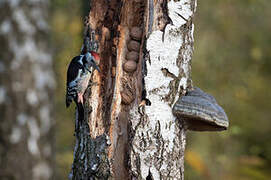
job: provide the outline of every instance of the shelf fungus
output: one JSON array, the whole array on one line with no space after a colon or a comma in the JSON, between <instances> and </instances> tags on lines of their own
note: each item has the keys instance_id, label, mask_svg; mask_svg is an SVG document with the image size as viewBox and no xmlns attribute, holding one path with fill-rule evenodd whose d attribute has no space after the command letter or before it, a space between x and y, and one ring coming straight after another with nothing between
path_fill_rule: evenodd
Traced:
<instances>
[{"instance_id":1,"label":"shelf fungus","mask_svg":"<svg viewBox=\"0 0 271 180\"><path fill-rule=\"evenodd\" d=\"M196 87L192 90L187 92L187 94L178 99L173 108L173 112L175 116L184 120L188 127L188 130L197 131L219 131L226 130L229 124L227 116L222 107L218 105L214 97L204 92Z\"/></svg>"}]
</instances>

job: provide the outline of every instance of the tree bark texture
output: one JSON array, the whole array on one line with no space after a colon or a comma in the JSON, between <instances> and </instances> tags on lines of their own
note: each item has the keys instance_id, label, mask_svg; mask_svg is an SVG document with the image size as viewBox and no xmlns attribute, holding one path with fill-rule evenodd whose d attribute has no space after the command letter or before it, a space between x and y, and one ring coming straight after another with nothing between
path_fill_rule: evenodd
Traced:
<instances>
[{"instance_id":1,"label":"tree bark texture","mask_svg":"<svg viewBox=\"0 0 271 180\"><path fill-rule=\"evenodd\" d=\"M1 44L0 59L0 112L1 116L0 131L0 179L6 180L13 179L44 180L53 179L53 174L54 156L53 152L54 148L53 143L54 138L53 133L52 104L53 106L52 94L55 84L52 68L52 58L49 49L48 36L49 28L47 23L48 1L25 1L27 0L16 1L2 0L0 3L0 40Z\"/></svg>"},{"instance_id":2,"label":"tree bark texture","mask_svg":"<svg viewBox=\"0 0 271 180\"><path fill-rule=\"evenodd\" d=\"M102 0L91 0L91 9L88 20L88 26L95 34L95 40L99 45L98 51L101 56L100 68L102 73L95 72L92 78L93 84L85 95L86 102L85 107L85 121L75 123L79 130L76 134L76 142L74 152L74 161L70 178L75 179L184 179L184 156L186 131L182 121L175 118L172 113L172 108L177 99L186 92L191 85L190 73L193 50L193 19L196 7L196 0L180 0L170 1L162 0L158 1L150 0L114 0L110 1Z\"/></svg>"}]
</instances>

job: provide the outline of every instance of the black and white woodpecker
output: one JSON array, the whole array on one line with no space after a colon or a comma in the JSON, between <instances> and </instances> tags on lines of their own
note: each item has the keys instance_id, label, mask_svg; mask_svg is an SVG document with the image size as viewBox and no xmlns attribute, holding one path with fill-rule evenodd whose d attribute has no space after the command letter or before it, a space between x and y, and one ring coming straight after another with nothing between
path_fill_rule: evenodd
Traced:
<instances>
[{"instance_id":1,"label":"black and white woodpecker","mask_svg":"<svg viewBox=\"0 0 271 180\"><path fill-rule=\"evenodd\" d=\"M88 86L91 76L95 69L99 71L100 73L100 70L98 66L97 67L97 63L100 59L99 55L97 53L93 52L87 52L86 54L77 56L72 59L69 65L67 73L66 94L66 107L68 108L72 102L73 100L76 104L78 113L78 119L82 120L84 119L84 115L83 96Z\"/></svg>"}]
</instances>

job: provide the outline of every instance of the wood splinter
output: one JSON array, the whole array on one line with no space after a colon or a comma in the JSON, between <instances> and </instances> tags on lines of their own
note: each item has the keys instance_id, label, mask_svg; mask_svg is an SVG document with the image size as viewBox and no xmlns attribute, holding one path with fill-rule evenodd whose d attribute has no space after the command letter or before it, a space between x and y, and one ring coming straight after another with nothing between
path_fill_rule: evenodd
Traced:
<instances>
[{"instance_id":1,"label":"wood splinter","mask_svg":"<svg viewBox=\"0 0 271 180\"><path fill-rule=\"evenodd\" d=\"M128 90L125 90L121 92L121 100L123 101L121 101L123 104L128 105L132 103L133 102L135 98L133 93L132 92Z\"/></svg>"}]
</instances>

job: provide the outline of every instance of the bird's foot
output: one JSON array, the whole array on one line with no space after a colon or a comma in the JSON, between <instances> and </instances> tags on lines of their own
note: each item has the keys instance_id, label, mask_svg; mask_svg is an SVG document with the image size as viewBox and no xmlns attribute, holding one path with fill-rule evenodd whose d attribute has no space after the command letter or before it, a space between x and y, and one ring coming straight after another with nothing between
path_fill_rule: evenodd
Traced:
<instances>
[{"instance_id":1,"label":"bird's foot","mask_svg":"<svg viewBox=\"0 0 271 180\"><path fill-rule=\"evenodd\" d=\"M143 99L139 105L138 107L138 111L143 117L145 114L145 106L150 106L151 104L150 100L148 99Z\"/></svg>"}]
</instances>

